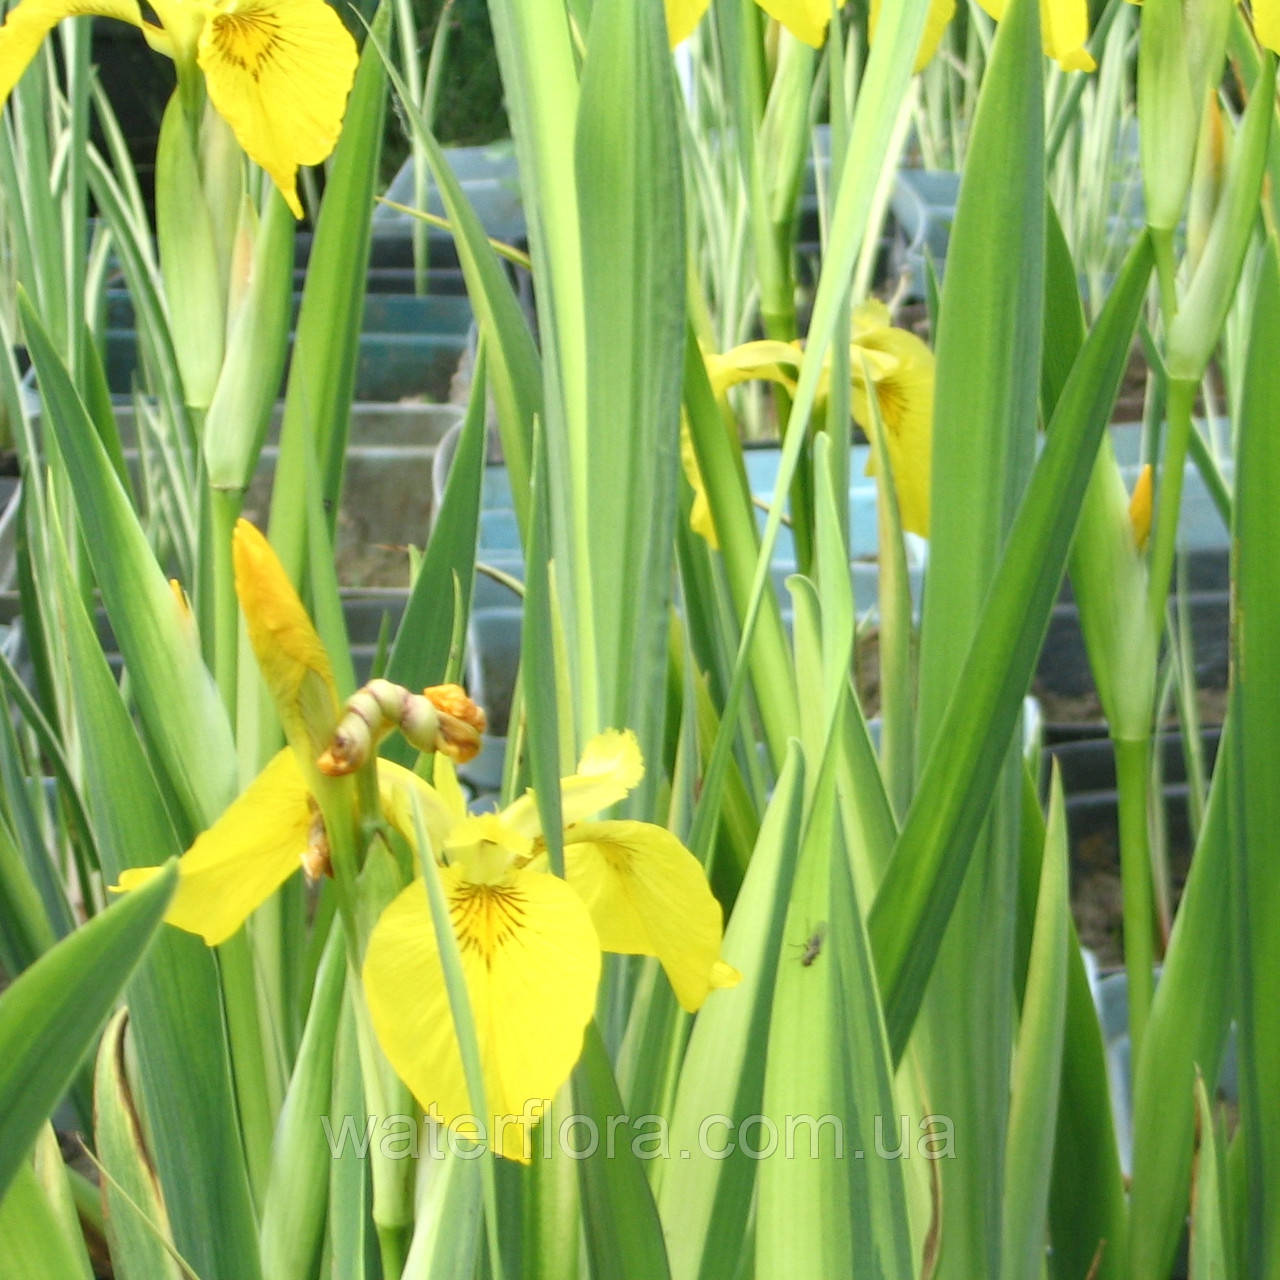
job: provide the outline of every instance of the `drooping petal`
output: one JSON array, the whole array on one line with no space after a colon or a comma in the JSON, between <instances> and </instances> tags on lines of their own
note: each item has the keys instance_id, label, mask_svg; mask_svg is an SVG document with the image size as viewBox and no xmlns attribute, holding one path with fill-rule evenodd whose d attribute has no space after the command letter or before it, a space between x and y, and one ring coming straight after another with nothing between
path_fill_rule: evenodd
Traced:
<instances>
[{"instance_id":1,"label":"drooping petal","mask_svg":"<svg viewBox=\"0 0 1280 1280\"><path fill-rule=\"evenodd\" d=\"M566 826L594 815L623 799L642 779L644 772L643 761L635 735L630 731L606 730L589 741L580 760L577 773L561 779L561 806L563 822ZM508 826L530 838L538 837L541 833L534 794L528 791L504 810L502 816Z\"/></svg>"},{"instance_id":2,"label":"drooping petal","mask_svg":"<svg viewBox=\"0 0 1280 1280\"><path fill-rule=\"evenodd\" d=\"M300 857L307 849L312 816L307 787L294 753L287 748L278 753L251 784L179 860L179 882L164 920L199 936L210 946L221 944L300 867ZM161 870L158 866L125 870L112 890L125 891L140 887Z\"/></svg>"},{"instance_id":3,"label":"drooping petal","mask_svg":"<svg viewBox=\"0 0 1280 1280\"><path fill-rule=\"evenodd\" d=\"M328 655L279 559L261 532L247 521L239 520L232 539L236 589L247 624L249 637L266 683L272 695L291 745L310 760L316 759L325 748L339 713L337 693Z\"/></svg>"},{"instance_id":4,"label":"drooping petal","mask_svg":"<svg viewBox=\"0 0 1280 1280\"><path fill-rule=\"evenodd\" d=\"M576 825L565 834L565 869L567 881L585 900L604 951L657 956L681 1005L690 1012L699 1008L713 986L729 985L737 979L719 959L724 926L722 909L710 889L702 865L671 832L653 824L630 820Z\"/></svg>"},{"instance_id":5,"label":"drooping petal","mask_svg":"<svg viewBox=\"0 0 1280 1280\"><path fill-rule=\"evenodd\" d=\"M1088 38L1088 0L1041 0L1040 9L1042 41L1045 53L1056 60L1064 70L1092 71L1097 64L1084 48ZM1007 0L978 0L983 9L998 21L1002 17L1007 6Z\"/></svg>"},{"instance_id":6,"label":"drooping petal","mask_svg":"<svg viewBox=\"0 0 1280 1280\"><path fill-rule=\"evenodd\" d=\"M852 353L853 417L866 429L869 424L869 405L860 356L865 350L869 357L870 370L886 438L903 528L928 537L930 501L932 424L935 362L933 354L920 338L906 330L887 326L857 332ZM873 360L891 356L893 364L887 371L882 363L878 373ZM867 474L874 474L874 459L868 462Z\"/></svg>"},{"instance_id":7,"label":"drooping petal","mask_svg":"<svg viewBox=\"0 0 1280 1280\"><path fill-rule=\"evenodd\" d=\"M298 218L303 212L295 187L298 166L318 163L329 155L337 141L358 58L355 44L333 8L323 0L222 0L200 34L198 57L214 107L230 125L244 151L269 174Z\"/></svg>"},{"instance_id":8,"label":"drooping petal","mask_svg":"<svg viewBox=\"0 0 1280 1280\"><path fill-rule=\"evenodd\" d=\"M59 21L68 17L92 15L114 18L138 27L143 26L137 0L24 0L9 12L0 31L0 108L4 104L19 79L36 54L45 37Z\"/></svg>"},{"instance_id":9,"label":"drooping petal","mask_svg":"<svg viewBox=\"0 0 1280 1280\"><path fill-rule=\"evenodd\" d=\"M756 0L760 7L799 40L816 48L820 48L824 44L831 11L829 0Z\"/></svg>"},{"instance_id":10,"label":"drooping petal","mask_svg":"<svg viewBox=\"0 0 1280 1280\"><path fill-rule=\"evenodd\" d=\"M955 0L931 0L930 6L913 70L917 72L923 69L933 58L943 34L955 11ZM869 21L869 39L874 42L882 0L872 0Z\"/></svg>"},{"instance_id":11,"label":"drooping petal","mask_svg":"<svg viewBox=\"0 0 1280 1280\"><path fill-rule=\"evenodd\" d=\"M443 868L440 873L458 942L480 1048L489 1121L486 1126L495 1149L511 1159L528 1160L530 1131L571 1070L581 1051L584 1031L593 1014L602 958L591 921L579 897L559 878L530 871L516 872L503 885L473 885L455 868ZM390 1062L428 1114L474 1134L473 1116L425 888L416 882L404 890L384 912L371 934L363 970L363 981L375 1032Z\"/></svg>"},{"instance_id":12,"label":"drooping petal","mask_svg":"<svg viewBox=\"0 0 1280 1280\"><path fill-rule=\"evenodd\" d=\"M766 339L742 344L721 355L702 352L712 390L718 396L722 396L729 387L745 381L760 379L774 381L789 387L794 384L795 376L803 357L803 352L799 344Z\"/></svg>"}]
</instances>

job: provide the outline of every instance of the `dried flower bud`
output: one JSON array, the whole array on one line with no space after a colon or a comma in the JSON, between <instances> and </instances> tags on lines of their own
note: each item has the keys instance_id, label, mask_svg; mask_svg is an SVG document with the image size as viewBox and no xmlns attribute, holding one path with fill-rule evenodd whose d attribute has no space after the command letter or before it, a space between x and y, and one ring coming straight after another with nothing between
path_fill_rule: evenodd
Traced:
<instances>
[{"instance_id":1,"label":"dried flower bud","mask_svg":"<svg viewBox=\"0 0 1280 1280\"><path fill-rule=\"evenodd\" d=\"M397 727L411 744L426 752L443 751L456 761L470 760L478 751L486 717L458 685L437 686L419 695L384 679L374 679L351 696L325 750L316 763L323 773L339 777L359 769L371 756L378 742L391 730Z\"/></svg>"}]
</instances>

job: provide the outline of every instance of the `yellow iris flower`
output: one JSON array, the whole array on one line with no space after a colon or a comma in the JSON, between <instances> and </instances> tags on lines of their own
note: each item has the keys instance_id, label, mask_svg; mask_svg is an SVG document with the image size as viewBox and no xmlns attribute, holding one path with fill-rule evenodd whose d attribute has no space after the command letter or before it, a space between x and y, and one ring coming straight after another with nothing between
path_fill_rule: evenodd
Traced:
<instances>
[{"instance_id":1,"label":"yellow iris flower","mask_svg":"<svg viewBox=\"0 0 1280 1280\"><path fill-rule=\"evenodd\" d=\"M376 761L380 814L413 846L420 812L434 853L425 870L439 877L450 907L480 1041L487 1102L498 1121L489 1132L495 1149L514 1159L528 1159L529 1132L576 1062L595 1004L602 950L658 957L683 1008L696 1011L713 987L733 985L740 975L719 959L723 915L697 859L671 833L651 823L585 820L625 798L644 775L635 735L613 730L591 740L574 775L561 780L566 879L550 874L534 797L529 792L496 815L470 816L445 753L464 759L474 752L474 736L453 720L474 711L454 685L396 699L384 680L364 687L341 714L328 656L283 568L262 533L241 520L232 539L236 586L253 649L291 741L179 860L179 883L165 919L215 945L222 943L301 866L314 876L329 870L325 828L312 793L331 775L357 766L381 734L386 703L415 744L436 749L436 787L388 760ZM426 892L416 878L384 911L367 941L363 978L374 1029L388 1059L430 1114L465 1131L470 1105ZM370 730L351 748L358 760L329 761L341 726L354 716ZM160 872L154 867L123 871L116 891L135 889Z\"/></svg>"},{"instance_id":2,"label":"yellow iris flower","mask_svg":"<svg viewBox=\"0 0 1280 1280\"><path fill-rule=\"evenodd\" d=\"M887 306L877 300L868 300L855 311L850 351L853 419L866 431L870 424L867 373L874 390L890 456L903 529L928 537L931 472L931 444L935 365L933 353L916 334L890 325ZM730 386L748 380L763 379L778 382L792 391L803 354L802 343L764 340L744 344L723 355L703 353L709 379L716 396L723 396ZM696 492L690 525L715 547L715 531L686 427L682 437L682 457L685 473ZM818 402L825 398L830 363L828 359L819 383ZM868 461L867 474L874 474L874 461Z\"/></svg>"},{"instance_id":3,"label":"yellow iris flower","mask_svg":"<svg viewBox=\"0 0 1280 1280\"><path fill-rule=\"evenodd\" d=\"M488 1136L495 1150L522 1162L531 1158L530 1131L575 1064L595 1005L602 951L657 956L683 1008L694 1012L714 987L732 986L741 976L719 958L723 915L697 859L669 831L644 821L585 821L627 795L644 774L639 748L631 732L607 731L589 741L575 773L560 782L566 879L551 875L534 797L530 791L499 813L469 817L454 798L454 825L438 848L446 863L431 870L440 877L456 933L483 1062ZM383 913L369 940L362 977L375 1031L389 1060L428 1114L464 1133L476 1131L425 889L419 882L405 888ZM437 794L435 810L450 803ZM432 789L416 778L421 794Z\"/></svg>"},{"instance_id":4,"label":"yellow iris flower","mask_svg":"<svg viewBox=\"0 0 1280 1280\"><path fill-rule=\"evenodd\" d=\"M758 6L801 41L817 48L821 47L825 39L831 8L827 0L757 0ZM692 34L709 6L710 0L665 0L666 13L670 43L673 47Z\"/></svg>"},{"instance_id":5,"label":"yellow iris flower","mask_svg":"<svg viewBox=\"0 0 1280 1280\"><path fill-rule=\"evenodd\" d=\"M92 14L116 19L139 28L153 48L173 58L181 69L196 65L202 71L212 105L229 124L245 153L268 173L298 218L303 213L296 189L296 169L325 160L336 144L357 61L356 45L334 10L323 0L151 0L160 28L144 20L138 0L22 0L9 14L0 32L0 107L50 31L63 18Z\"/></svg>"},{"instance_id":6,"label":"yellow iris flower","mask_svg":"<svg viewBox=\"0 0 1280 1280\"><path fill-rule=\"evenodd\" d=\"M1042 38L1045 53L1056 60L1064 70L1094 70L1096 64L1084 47L1088 39L1088 0L1041 0L1040 11ZM945 29L955 12L955 0L932 0L916 62L916 70L922 69L933 57ZM997 21L1002 17L1007 6L1007 0L978 0L982 8ZM882 0L872 0L870 26L873 38Z\"/></svg>"},{"instance_id":7,"label":"yellow iris flower","mask_svg":"<svg viewBox=\"0 0 1280 1280\"><path fill-rule=\"evenodd\" d=\"M200 836L179 860L179 883L164 919L203 938L210 947L224 942L300 867L315 876L328 869L324 826L312 796L319 773L313 762L327 747L341 713L329 657L287 575L266 538L251 524L241 519L233 532L233 558L236 588L255 655L280 714L290 746L278 753L214 824ZM378 761L379 796L384 814L409 840L414 835L409 796L418 790L428 830L434 839L444 838L451 816L431 790L419 791L417 776L390 761ZM161 870L158 866L123 870L115 891L139 888Z\"/></svg>"}]
</instances>

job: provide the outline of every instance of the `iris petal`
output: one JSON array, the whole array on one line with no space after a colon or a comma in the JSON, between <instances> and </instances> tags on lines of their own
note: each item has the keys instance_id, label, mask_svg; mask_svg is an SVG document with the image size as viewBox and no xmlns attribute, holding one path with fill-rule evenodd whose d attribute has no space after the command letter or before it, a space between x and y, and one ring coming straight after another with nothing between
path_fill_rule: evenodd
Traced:
<instances>
[{"instance_id":1,"label":"iris petal","mask_svg":"<svg viewBox=\"0 0 1280 1280\"><path fill-rule=\"evenodd\" d=\"M699 1008L712 987L737 981L725 967L718 969L723 920L722 908L710 890L701 864L672 833L653 824L631 821L614 821L574 826L565 835L565 869L568 882L586 902L604 951L657 956L682 1006L690 1012Z\"/></svg>"},{"instance_id":2,"label":"iris petal","mask_svg":"<svg viewBox=\"0 0 1280 1280\"><path fill-rule=\"evenodd\" d=\"M300 856L307 846L312 817L307 788L294 753L287 748L276 755L252 783L179 860L179 884L165 916L166 921L203 938L210 947L222 943L300 867ZM115 891L137 889L161 870L158 866L123 870Z\"/></svg>"},{"instance_id":3,"label":"iris petal","mask_svg":"<svg viewBox=\"0 0 1280 1280\"><path fill-rule=\"evenodd\" d=\"M561 801L562 819L566 826L594 815L625 798L643 778L644 770L643 761L635 735L629 731L606 730L589 741L579 762L577 773L561 779ZM511 828L530 838L541 834L534 793L529 791L503 810L502 819Z\"/></svg>"},{"instance_id":4,"label":"iris petal","mask_svg":"<svg viewBox=\"0 0 1280 1280\"><path fill-rule=\"evenodd\" d=\"M267 686L275 702L290 744L312 761L324 750L340 711L329 657L280 561L262 533L246 520L239 520L232 539L236 589L246 621L249 637Z\"/></svg>"},{"instance_id":5,"label":"iris petal","mask_svg":"<svg viewBox=\"0 0 1280 1280\"><path fill-rule=\"evenodd\" d=\"M47 35L58 22L65 18L89 15L111 17L141 28L142 23L138 4L131 0L24 0L9 12L0 31L0 107L5 102Z\"/></svg>"},{"instance_id":6,"label":"iris petal","mask_svg":"<svg viewBox=\"0 0 1280 1280\"><path fill-rule=\"evenodd\" d=\"M584 1031L593 1014L600 969L600 949L590 917L578 896L559 878L530 871L515 872L502 885L474 885L456 868L443 868L440 875L456 933L483 1064L489 1132L503 1156L522 1161L529 1159L529 1132L569 1074L581 1051ZM384 911L370 938L362 977L376 1034L392 1066L428 1113L467 1132L472 1111L425 888L414 882Z\"/></svg>"},{"instance_id":7,"label":"iris petal","mask_svg":"<svg viewBox=\"0 0 1280 1280\"><path fill-rule=\"evenodd\" d=\"M198 57L213 105L231 127L244 151L269 174L298 218L303 214L295 186L298 166L318 163L329 155L337 141L358 58L355 44L333 8L322 0L224 0L209 17L199 38Z\"/></svg>"}]
</instances>

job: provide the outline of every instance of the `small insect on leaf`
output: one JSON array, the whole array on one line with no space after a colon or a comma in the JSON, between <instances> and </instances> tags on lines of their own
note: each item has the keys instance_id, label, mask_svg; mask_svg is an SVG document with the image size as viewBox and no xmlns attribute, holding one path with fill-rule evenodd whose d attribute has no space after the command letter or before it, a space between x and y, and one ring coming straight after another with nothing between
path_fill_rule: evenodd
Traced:
<instances>
[{"instance_id":1,"label":"small insect on leaf","mask_svg":"<svg viewBox=\"0 0 1280 1280\"><path fill-rule=\"evenodd\" d=\"M806 967L811 966L818 957L821 951L826 932L826 922L819 922L804 945L803 952L801 956L801 964Z\"/></svg>"}]
</instances>

